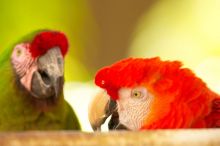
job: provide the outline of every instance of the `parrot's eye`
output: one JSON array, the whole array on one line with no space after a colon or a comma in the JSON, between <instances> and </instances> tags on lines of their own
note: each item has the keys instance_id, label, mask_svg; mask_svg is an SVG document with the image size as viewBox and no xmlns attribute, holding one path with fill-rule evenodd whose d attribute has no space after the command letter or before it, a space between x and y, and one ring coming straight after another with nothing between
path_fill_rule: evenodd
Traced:
<instances>
[{"instance_id":1,"label":"parrot's eye","mask_svg":"<svg viewBox=\"0 0 220 146\"><path fill-rule=\"evenodd\" d=\"M17 49L16 54L17 58L18 57L22 54L22 50L21 49Z\"/></svg>"},{"instance_id":2,"label":"parrot's eye","mask_svg":"<svg viewBox=\"0 0 220 146\"><path fill-rule=\"evenodd\" d=\"M137 89L133 89L131 92L131 97L134 98L142 98L146 96L146 90L143 88L135 88Z\"/></svg>"},{"instance_id":3,"label":"parrot's eye","mask_svg":"<svg viewBox=\"0 0 220 146\"><path fill-rule=\"evenodd\" d=\"M131 97L136 98L141 98L142 97L142 93L139 91L133 91Z\"/></svg>"},{"instance_id":4,"label":"parrot's eye","mask_svg":"<svg viewBox=\"0 0 220 146\"><path fill-rule=\"evenodd\" d=\"M62 58L57 58L57 60L58 64L62 64Z\"/></svg>"}]
</instances>

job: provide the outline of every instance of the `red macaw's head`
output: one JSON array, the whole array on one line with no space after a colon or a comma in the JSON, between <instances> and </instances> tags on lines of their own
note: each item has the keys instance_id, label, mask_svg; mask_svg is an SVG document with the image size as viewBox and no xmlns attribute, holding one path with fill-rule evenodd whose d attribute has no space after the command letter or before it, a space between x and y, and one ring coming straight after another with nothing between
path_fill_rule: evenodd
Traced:
<instances>
[{"instance_id":1,"label":"red macaw's head","mask_svg":"<svg viewBox=\"0 0 220 146\"><path fill-rule=\"evenodd\" d=\"M202 80L195 76L191 70L182 67L181 63L177 61L162 61L158 58L143 59L141 58L131 58L123 60L102 69L96 74L95 80L95 84L107 91L107 92L111 99L116 101L117 105L116 109L118 113L119 120L119 124L122 124L132 130L148 129L163 128L186 128L198 126L198 120L203 114L206 115L209 111L209 105L203 103L210 103L211 101L210 95L215 93L210 91Z\"/></svg>"},{"instance_id":2,"label":"red macaw's head","mask_svg":"<svg viewBox=\"0 0 220 146\"><path fill-rule=\"evenodd\" d=\"M21 86L25 89L35 98L41 99L54 98L58 97L61 93L63 88L64 80L64 57L68 50L68 41L66 37L62 32L54 31L41 31L36 34L33 39L27 42L21 42L15 45L12 53L11 58L12 67L19 82Z\"/></svg>"}]
</instances>

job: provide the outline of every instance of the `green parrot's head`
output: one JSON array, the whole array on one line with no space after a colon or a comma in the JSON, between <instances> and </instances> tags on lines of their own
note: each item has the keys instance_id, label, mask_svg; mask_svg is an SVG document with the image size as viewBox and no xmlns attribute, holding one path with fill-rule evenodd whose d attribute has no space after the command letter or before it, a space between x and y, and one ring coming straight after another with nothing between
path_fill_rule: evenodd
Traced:
<instances>
[{"instance_id":1,"label":"green parrot's head","mask_svg":"<svg viewBox=\"0 0 220 146\"><path fill-rule=\"evenodd\" d=\"M11 56L11 62L16 78L22 87L24 87L31 96L38 99L42 99L57 98L61 93L63 89L64 79L64 57L67 52L68 48L68 41L66 37L63 33L55 31L42 31L37 33L31 41L27 42L22 42L14 46Z\"/></svg>"}]
</instances>

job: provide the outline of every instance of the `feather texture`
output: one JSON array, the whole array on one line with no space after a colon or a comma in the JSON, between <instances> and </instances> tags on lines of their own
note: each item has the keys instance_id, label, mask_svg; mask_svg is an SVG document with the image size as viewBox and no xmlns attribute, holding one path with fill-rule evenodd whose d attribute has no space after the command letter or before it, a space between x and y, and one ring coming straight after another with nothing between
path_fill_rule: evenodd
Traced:
<instances>
[{"instance_id":1,"label":"feather texture","mask_svg":"<svg viewBox=\"0 0 220 146\"><path fill-rule=\"evenodd\" d=\"M188 68L183 68L181 62L177 61L162 61L159 57L154 58L145 59L141 58L129 58L118 62L110 66L108 66L100 70L96 75L95 80L95 84L106 90L113 100L117 100L119 98L118 94L118 90L123 87L133 87L142 85L146 87L154 96L154 100L152 102L149 115L145 119L142 129L175 128L191 128L214 127L219 127L220 119L220 114L219 110L220 106L220 96L210 90L204 82L198 77Z\"/></svg>"},{"instance_id":2,"label":"feather texture","mask_svg":"<svg viewBox=\"0 0 220 146\"><path fill-rule=\"evenodd\" d=\"M3 51L0 55L0 102L0 106L2 109L0 115L0 131L11 131L34 130L58 130L71 129L80 130L79 122L74 112L68 103L64 100L63 91L56 101L50 99L46 100L35 99L21 84L19 81L19 77L14 71L12 65L11 54L16 44L10 48ZM30 40L35 40L37 42L32 44L34 46L35 43L39 47L33 47L32 50L36 48L34 56L41 55L42 51L38 49L43 49L43 51L47 51L45 47L53 47L53 45L59 45L64 56L67 51L67 46L68 48L66 37L61 33L53 32L52 37L55 37L57 39L49 38L49 44L46 44L46 38L52 35L47 34L52 31L42 31L45 32L47 37L42 37L42 34L40 32L36 32L32 34L32 38L29 36L27 40L20 40L19 43L30 43ZM40 33L37 37L35 37L36 33ZM59 42L60 36L63 42ZM41 40L40 45L39 44L39 39Z\"/></svg>"},{"instance_id":3,"label":"feather texture","mask_svg":"<svg viewBox=\"0 0 220 146\"><path fill-rule=\"evenodd\" d=\"M34 58L39 56L45 53L47 50L57 46L60 47L63 57L67 53L68 49L68 41L64 33L56 31L44 31L39 33L38 33L34 38L31 43L30 50L31 53Z\"/></svg>"}]
</instances>

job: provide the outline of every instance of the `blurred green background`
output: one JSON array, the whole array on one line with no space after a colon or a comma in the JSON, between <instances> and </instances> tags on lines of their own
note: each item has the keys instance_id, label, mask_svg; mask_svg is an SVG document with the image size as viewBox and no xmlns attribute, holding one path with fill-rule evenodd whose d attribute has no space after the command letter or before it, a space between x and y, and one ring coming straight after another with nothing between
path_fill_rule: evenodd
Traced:
<instances>
[{"instance_id":1,"label":"blurred green background","mask_svg":"<svg viewBox=\"0 0 220 146\"><path fill-rule=\"evenodd\" d=\"M87 2L84 0L21 0L0 0L0 21L1 19L0 28L0 48L3 49L9 47L13 43L23 36L33 31L40 29L53 29L62 31L66 33L69 39L70 45L69 54L67 55L65 67L66 69L66 80L75 80L84 81L90 79L91 75L86 66L82 64L80 60L84 60L84 51L88 43L97 41L94 31L95 31L95 27L93 18L89 10Z\"/></svg>"},{"instance_id":2,"label":"blurred green background","mask_svg":"<svg viewBox=\"0 0 220 146\"><path fill-rule=\"evenodd\" d=\"M116 61L130 56L137 57L148 57L159 56L164 59L181 60L186 66L191 68L203 76L204 72L213 72L213 68L217 69L214 72L220 73L216 61L219 61L220 51L220 1L216 0L122 0L110 0L108 1L102 0L40 0L36 1L32 0L0 0L0 50L5 49L21 37L37 29L54 29L64 31L68 36L70 43L70 51L66 58L65 71L65 76L67 81L76 81L83 82L92 80L97 70L106 65L111 64ZM210 78L211 75L207 74L204 78ZM210 68L206 71L204 68Z\"/></svg>"},{"instance_id":3,"label":"blurred green background","mask_svg":"<svg viewBox=\"0 0 220 146\"><path fill-rule=\"evenodd\" d=\"M97 70L104 66L109 65L121 59L128 57L150 57L159 56L163 59L179 60L183 62L184 66L191 68L200 77L215 91L220 93L220 4L220 0L35 0L0 0L0 51L7 48L23 36L33 31L40 29L53 29L65 32L69 38L70 48L65 60L65 74L66 82L64 90L65 92L65 97L75 109L78 114L84 130L91 130L88 120L87 114L87 110L90 99L97 93L97 89L91 81L92 81Z\"/></svg>"}]
</instances>

